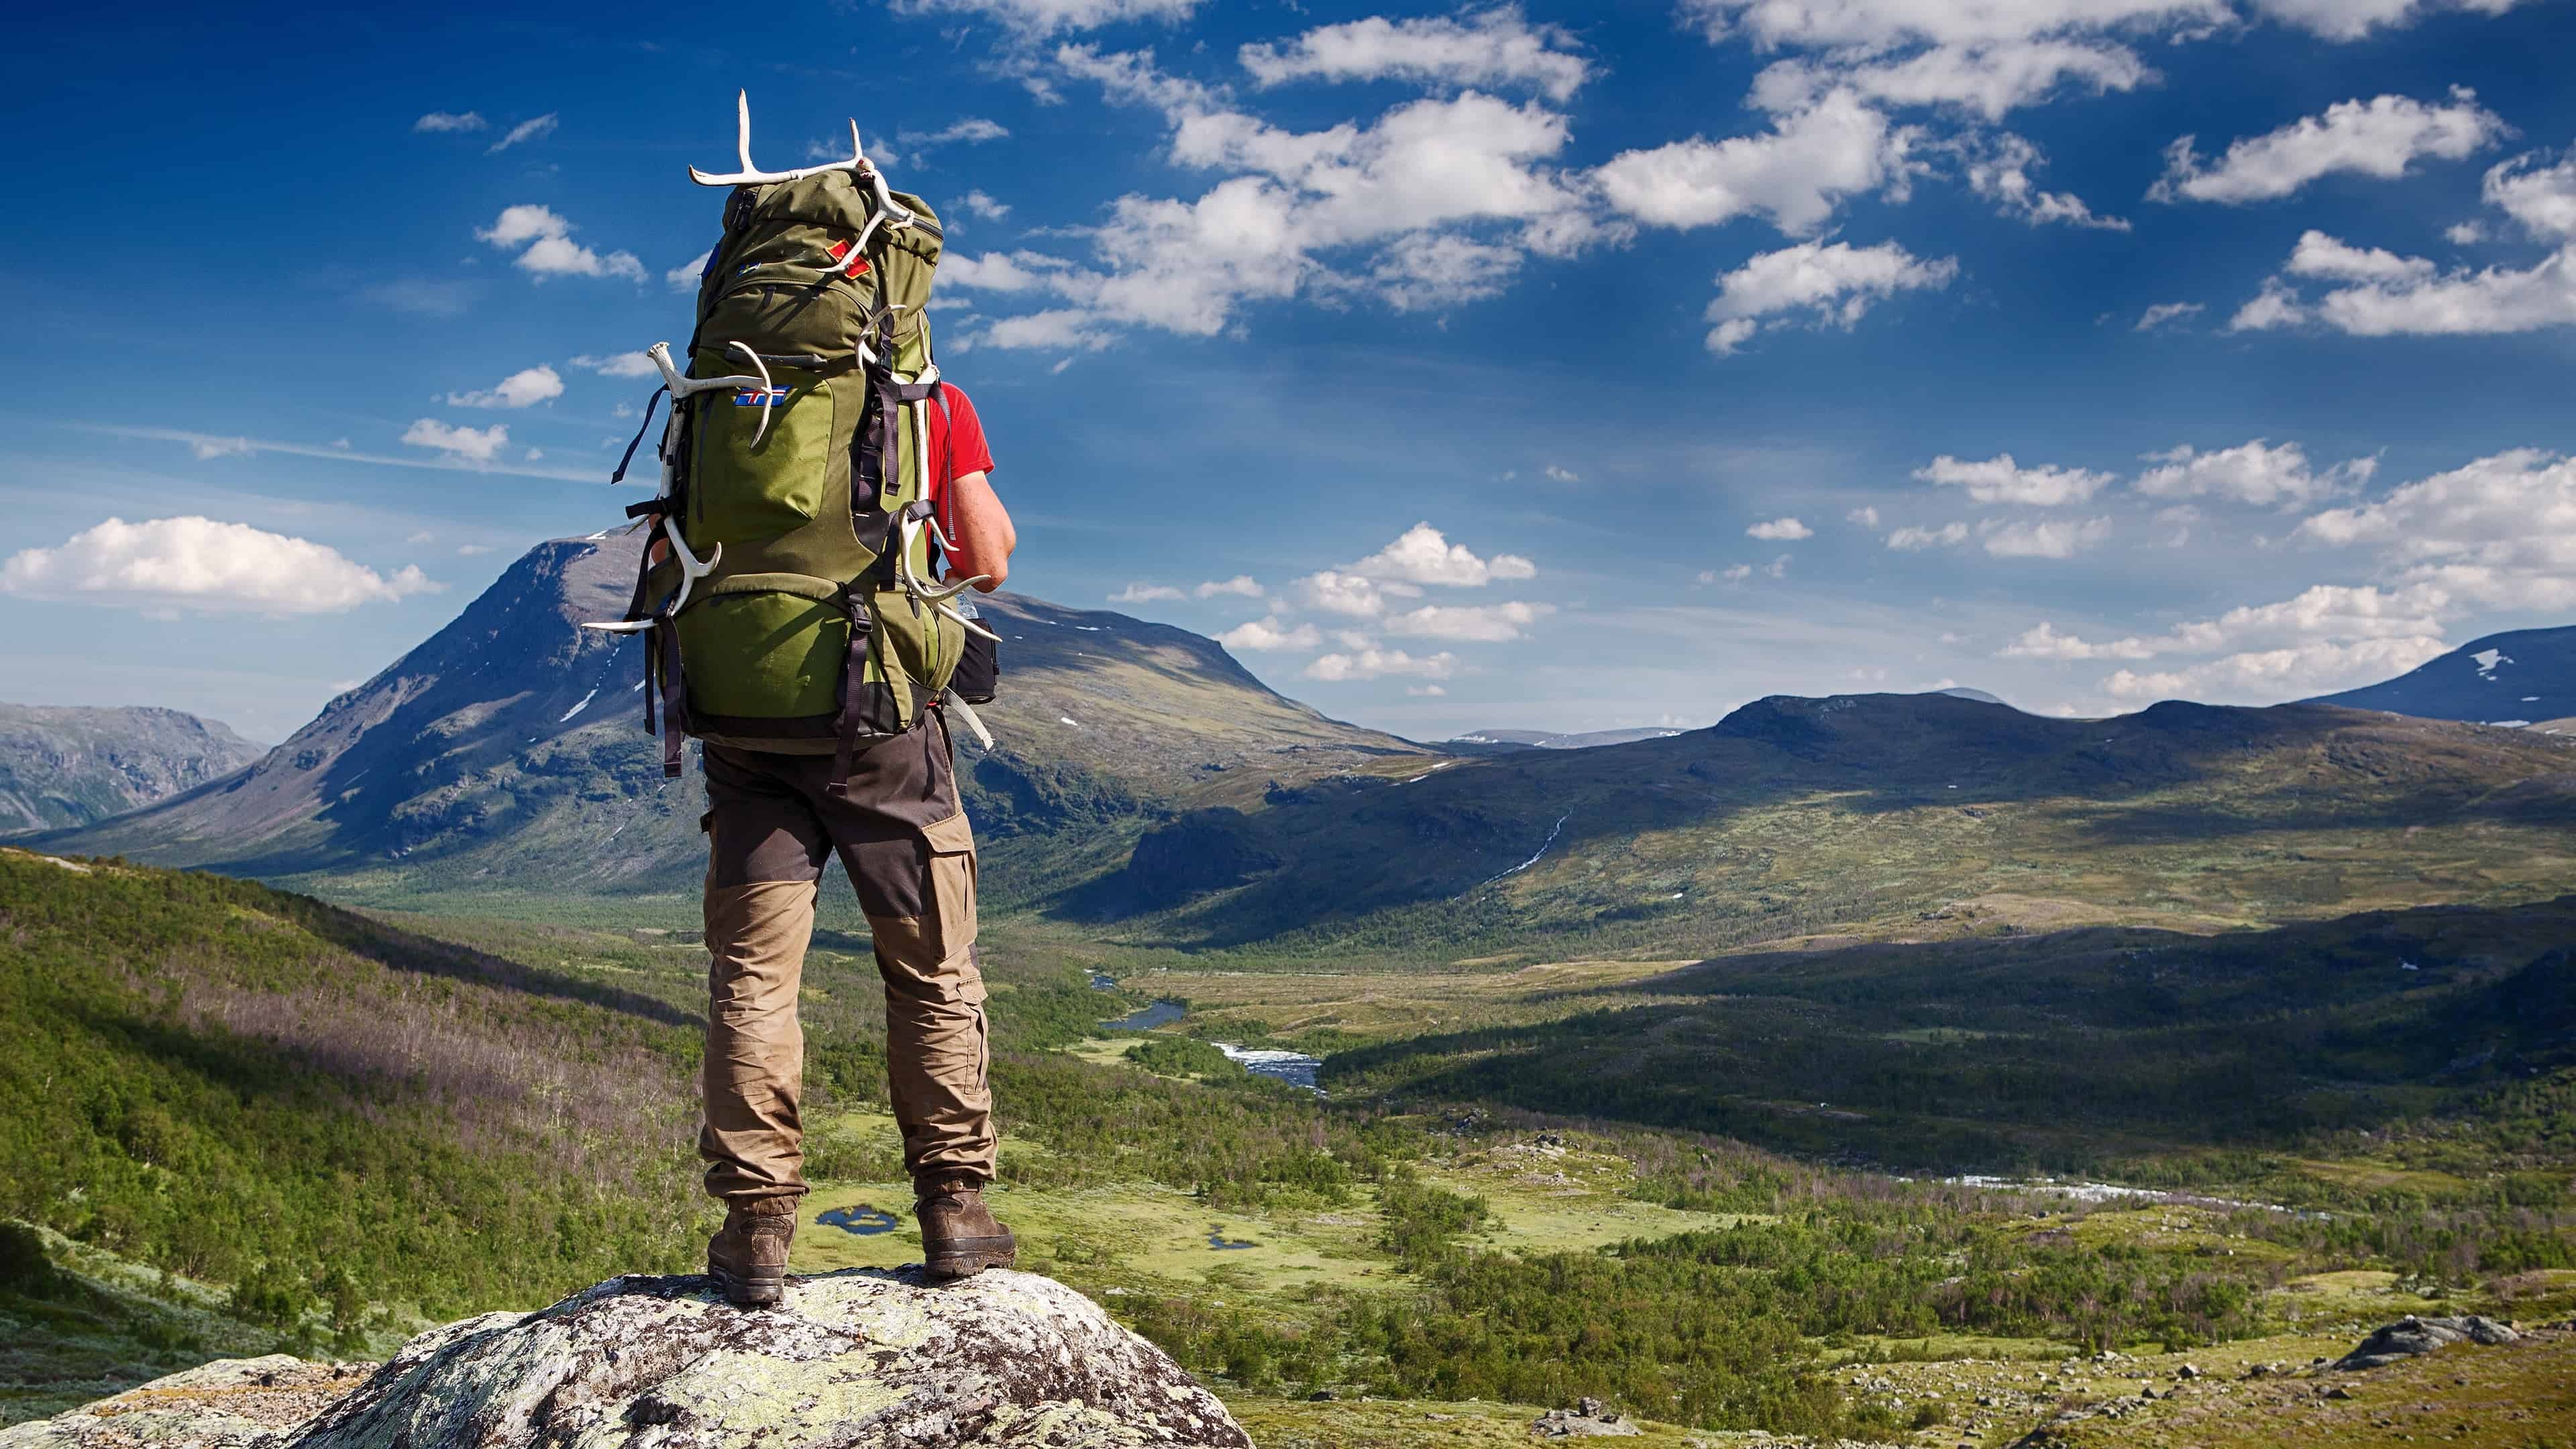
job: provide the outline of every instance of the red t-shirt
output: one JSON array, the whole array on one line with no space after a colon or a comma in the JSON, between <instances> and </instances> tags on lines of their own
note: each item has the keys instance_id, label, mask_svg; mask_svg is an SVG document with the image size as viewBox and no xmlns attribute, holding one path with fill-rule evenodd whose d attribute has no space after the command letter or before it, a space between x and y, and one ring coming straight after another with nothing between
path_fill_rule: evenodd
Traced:
<instances>
[{"instance_id":1,"label":"red t-shirt","mask_svg":"<svg viewBox=\"0 0 2576 1449\"><path fill-rule=\"evenodd\" d=\"M956 537L953 503L945 486L948 478L978 472L991 473L995 467L981 420L965 390L953 383L943 382L928 409L930 443L927 458L930 465L925 485L942 527L952 537Z\"/></svg>"}]
</instances>

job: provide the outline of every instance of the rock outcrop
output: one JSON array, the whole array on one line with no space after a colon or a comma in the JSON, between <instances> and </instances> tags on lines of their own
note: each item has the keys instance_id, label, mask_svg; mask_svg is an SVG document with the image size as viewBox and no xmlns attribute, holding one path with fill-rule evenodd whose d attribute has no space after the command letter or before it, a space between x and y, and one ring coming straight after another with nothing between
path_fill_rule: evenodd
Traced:
<instances>
[{"instance_id":1,"label":"rock outcrop","mask_svg":"<svg viewBox=\"0 0 2576 1449\"><path fill-rule=\"evenodd\" d=\"M0 1449L120 1449L126 1445L202 1445L209 1449L417 1449L435 1445L498 1449L567 1445L653 1449L725 1449L750 1443L825 1449L1143 1449L1251 1449L1251 1442L1219 1402L1169 1358L1073 1290L1035 1275L996 1271L950 1286L930 1287L915 1270L864 1270L791 1280L785 1304L767 1311L732 1309L697 1276L612 1279L536 1313L483 1315L422 1334L362 1382L343 1380L329 1402L291 1424L243 1411L218 1390L309 1367L272 1359L209 1366L58 1418L0 1433Z\"/></svg>"},{"instance_id":2,"label":"rock outcrop","mask_svg":"<svg viewBox=\"0 0 2576 1449\"><path fill-rule=\"evenodd\" d=\"M128 1449L146 1445L161 1449L273 1449L362 1381L375 1365L316 1363L281 1354L250 1359L220 1360L150 1382L51 1419L0 1429L0 1449Z\"/></svg>"},{"instance_id":3,"label":"rock outcrop","mask_svg":"<svg viewBox=\"0 0 2576 1449\"><path fill-rule=\"evenodd\" d=\"M2389 1365L2461 1342L2495 1345L2517 1342L2519 1335L2511 1328L2480 1316L2421 1318L2411 1315L2377 1330L2332 1367L2341 1370L2361 1370Z\"/></svg>"}]
</instances>

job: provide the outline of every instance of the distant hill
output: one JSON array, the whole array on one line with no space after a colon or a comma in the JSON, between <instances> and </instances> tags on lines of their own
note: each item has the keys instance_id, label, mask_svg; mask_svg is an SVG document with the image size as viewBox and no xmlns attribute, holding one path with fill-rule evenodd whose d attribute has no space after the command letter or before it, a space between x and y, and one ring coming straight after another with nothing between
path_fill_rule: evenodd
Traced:
<instances>
[{"instance_id":1,"label":"distant hill","mask_svg":"<svg viewBox=\"0 0 2576 1449\"><path fill-rule=\"evenodd\" d=\"M0 704L0 835L82 825L149 804L225 775L258 757L264 748L240 737L223 724L171 709L58 707Z\"/></svg>"},{"instance_id":2,"label":"distant hill","mask_svg":"<svg viewBox=\"0 0 2576 1449\"><path fill-rule=\"evenodd\" d=\"M1510 750L1400 779L1348 777L1270 793L1257 812L1201 811L1144 834L1126 872L1066 890L1052 908L1142 941L1332 953L1358 945L1463 959L1555 959L1562 952L1695 954L1820 931L1947 935L1962 901L1986 929L2125 922L2201 929L2298 919L2381 904L2530 900L2566 889L2565 840L2576 824L2576 740L2311 706L2242 709L2169 702L2115 720L2062 720L1942 694L1761 699L1707 729L1602 750Z\"/></svg>"},{"instance_id":3,"label":"distant hill","mask_svg":"<svg viewBox=\"0 0 2576 1449\"><path fill-rule=\"evenodd\" d=\"M2576 626L2499 633L2481 638L2384 683L2317 698L2306 702L2385 711L2425 718L2481 722L2531 724L2576 716Z\"/></svg>"},{"instance_id":4,"label":"distant hill","mask_svg":"<svg viewBox=\"0 0 2576 1449\"><path fill-rule=\"evenodd\" d=\"M641 731L640 643L576 627L623 612L641 542L623 537L556 540L533 548L438 633L350 692L249 768L95 829L44 836L44 847L293 880L329 876L336 895L390 900L421 891L600 895L642 890L693 892L704 858L701 773L666 782L656 744ZM982 712L999 739L989 757L969 743L960 751L970 808L988 841L1085 836L1109 829L1103 870L1124 859L1124 839L1165 812L1213 803L1257 804L1269 785L1376 767L1415 768L1436 757L1409 742L1332 720L1265 687L1208 638L1126 617L1002 594L982 601L1006 638L1002 699ZM1007 890L1014 852L1002 849L996 887Z\"/></svg>"}]
</instances>

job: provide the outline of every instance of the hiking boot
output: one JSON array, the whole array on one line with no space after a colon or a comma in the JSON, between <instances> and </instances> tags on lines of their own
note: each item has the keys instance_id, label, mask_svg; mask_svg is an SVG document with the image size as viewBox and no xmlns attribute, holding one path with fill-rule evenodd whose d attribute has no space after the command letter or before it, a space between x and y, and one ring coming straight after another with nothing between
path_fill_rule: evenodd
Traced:
<instances>
[{"instance_id":1,"label":"hiking boot","mask_svg":"<svg viewBox=\"0 0 2576 1449\"><path fill-rule=\"evenodd\" d=\"M783 1299L789 1248L796 1228L799 1198L792 1194L729 1203L724 1227L708 1240L708 1272L732 1305L745 1308L774 1306Z\"/></svg>"},{"instance_id":2,"label":"hiking boot","mask_svg":"<svg viewBox=\"0 0 2576 1449\"><path fill-rule=\"evenodd\" d=\"M1016 1243L1008 1228L994 1217L981 1196L982 1182L971 1178L922 1180L917 1189L916 1216L921 1231L928 1277L934 1281L949 1281L971 1276L987 1268L1010 1268L1016 1259Z\"/></svg>"}]
</instances>

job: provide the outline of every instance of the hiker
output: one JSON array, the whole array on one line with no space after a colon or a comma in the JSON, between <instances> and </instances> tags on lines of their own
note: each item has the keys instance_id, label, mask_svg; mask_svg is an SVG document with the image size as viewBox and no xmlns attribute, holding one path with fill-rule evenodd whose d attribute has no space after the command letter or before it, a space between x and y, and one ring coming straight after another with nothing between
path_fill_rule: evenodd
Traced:
<instances>
[{"instance_id":1,"label":"hiker","mask_svg":"<svg viewBox=\"0 0 2576 1449\"><path fill-rule=\"evenodd\" d=\"M976 848L957 792L948 719L934 705L905 733L858 752L844 787L829 787L832 756L740 749L709 740L704 747L710 850L704 908L711 995L700 1150L710 1194L728 1203L725 1227L709 1241L709 1269L737 1303L776 1302L803 1192L800 1097L804 1049L795 1006L825 855L836 850L866 914L885 987L888 1077L930 1276L946 1280L1013 1263L1016 1243L981 1198L997 1167L982 979L976 954ZM1004 579L1016 535L988 476L994 466L978 415L962 389L943 381L930 408L930 478L954 481L931 495L956 549L947 572L952 581L982 575L986 591Z\"/></svg>"},{"instance_id":2,"label":"hiker","mask_svg":"<svg viewBox=\"0 0 2576 1449\"><path fill-rule=\"evenodd\" d=\"M971 705L992 699L997 638L956 595L1001 584L1016 538L988 479L993 463L972 401L938 375L925 310L943 239L936 212L919 197L894 191L854 144L850 160L768 174L751 167L747 102L740 102L742 172L693 180L732 189L703 273L685 372L664 343L647 350L673 406L662 433L660 495L627 511L653 529L627 618L584 627L645 635L645 725L660 729L665 776L681 774L686 736L701 740L708 801L704 914L710 989L700 1142L707 1190L728 1208L708 1247L708 1272L737 1306L780 1302L801 1198L803 1040L796 1006L824 863L837 852L868 921L887 1002L887 1071L930 1278L946 1281L1014 1262L1015 1240L982 1201L997 1161L976 915L977 853L955 782L952 725L993 744Z\"/></svg>"}]
</instances>

